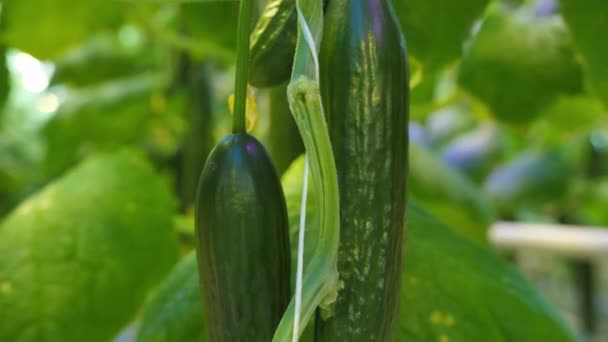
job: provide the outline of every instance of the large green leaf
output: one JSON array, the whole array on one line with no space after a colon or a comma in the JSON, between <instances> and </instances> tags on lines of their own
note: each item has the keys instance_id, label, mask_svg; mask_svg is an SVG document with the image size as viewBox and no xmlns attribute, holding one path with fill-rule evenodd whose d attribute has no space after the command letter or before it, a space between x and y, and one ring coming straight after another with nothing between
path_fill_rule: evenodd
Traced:
<instances>
[{"instance_id":1,"label":"large green leaf","mask_svg":"<svg viewBox=\"0 0 608 342\"><path fill-rule=\"evenodd\" d=\"M401 293L401 316L399 324L399 341L515 341L519 342L558 341L576 341L573 333L546 302L524 279L520 274L497 255L483 247L472 244L456 235L449 229L416 205L409 205L409 239L406 245L405 271Z\"/></svg>"},{"instance_id":2,"label":"large green leaf","mask_svg":"<svg viewBox=\"0 0 608 342\"><path fill-rule=\"evenodd\" d=\"M608 21L608 3L604 0L560 0L560 6L561 12L572 34L575 45L581 53L582 60L586 70L586 77L588 77L596 93L608 107L608 61L608 45L603 43L598 43L602 38L605 32Z\"/></svg>"},{"instance_id":3,"label":"large green leaf","mask_svg":"<svg viewBox=\"0 0 608 342\"><path fill-rule=\"evenodd\" d=\"M463 43L469 35L474 23L483 12L489 0L462 0L458 1L448 0L395 0L393 3L407 42L409 52L420 61L429 69L435 69L445 65L455 60L461 56Z\"/></svg>"},{"instance_id":4,"label":"large green leaf","mask_svg":"<svg viewBox=\"0 0 608 342\"><path fill-rule=\"evenodd\" d=\"M560 17L554 16L539 18L520 13L507 13L503 10L497 9L487 16L464 56L459 75L459 81L462 86L485 103L499 120L518 123L530 121L540 114L545 107L564 94L576 94L582 92L582 71L575 58L568 32Z\"/></svg>"},{"instance_id":5,"label":"large green leaf","mask_svg":"<svg viewBox=\"0 0 608 342\"><path fill-rule=\"evenodd\" d=\"M408 239L405 256L405 270L400 298L401 315L399 321L398 341L510 341L525 342L550 341L554 342L574 341L573 335L556 314L520 275L509 265L486 248L470 242L453 232L416 205L410 205L408 217ZM139 342L159 341L186 342L203 330L202 309L193 307L193 303L201 303L197 278L191 275L198 271L193 253L169 277L156 297L145 312ZM283 181L289 209L292 236L296 235L299 219L299 194L302 176L302 163L300 158L284 176ZM309 258L314 251L317 222L314 209L315 205L311 202L308 209L305 256ZM295 257L297 239L292 239L292 251ZM199 322L197 327L191 322Z\"/></svg>"},{"instance_id":6,"label":"large green leaf","mask_svg":"<svg viewBox=\"0 0 608 342\"><path fill-rule=\"evenodd\" d=\"M8 45L26 52L40 59L53 59L69 49L84 41L92 34L106 29L115 28L121 19L122 1L93 0L82 1L60 0L5 0L3 4L2 15L5 22L2 38Z\"/></svg>"},{"instance_id":7,"label":"large green leaf","mask_svg":"<svg viewBox=\"0 0 608 342\"><path fill-rule=\"evenodd\" d=\"M159 281L175 260L177 255L176 245L170 227L175 208L175 203L167 187L142 158L126 151L112 155L103 155L91 158L23 203L10 214L0 227L0 341L55 341L59 342L108 341L136 313L148 290Z\"/></svg>"}]
</instances>

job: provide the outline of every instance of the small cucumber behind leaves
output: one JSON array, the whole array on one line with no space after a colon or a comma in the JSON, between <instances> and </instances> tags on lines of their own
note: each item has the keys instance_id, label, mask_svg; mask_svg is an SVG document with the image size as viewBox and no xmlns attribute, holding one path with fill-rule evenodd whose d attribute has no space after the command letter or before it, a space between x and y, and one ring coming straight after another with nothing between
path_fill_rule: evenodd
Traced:
<instances>
[{"instance_id":1,"label":"small cucumber behind leaves","mask_svg":"<svg viewBox=\"0 0 608 342\"><path fill-rule=\"evenodd\" d=\"M296 0L271 0L265 8L251 36L250 52L251 54L250 63L249 81L254 87L263 88L276 86L288 80L291 74L292 65L294 56L297 36L297 23Z\"/></svg>"}]
</instances>

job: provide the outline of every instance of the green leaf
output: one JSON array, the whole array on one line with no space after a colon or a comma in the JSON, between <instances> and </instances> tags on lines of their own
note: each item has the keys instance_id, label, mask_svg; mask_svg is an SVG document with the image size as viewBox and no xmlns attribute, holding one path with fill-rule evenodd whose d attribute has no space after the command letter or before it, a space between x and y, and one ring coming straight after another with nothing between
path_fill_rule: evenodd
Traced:
<instances>
[{"instance_id":1,"label":"green leaf","mask_svg":"<svg viewBox=\"0 0 608 342\"><path fill-rule=\"evenodd\" d=\"M457 59L461 56L463 43L470 34L473 24L483 12L489 0L462 0L458 1L448 0L397 0L393 2L405 36L409 52L425 65L425 69L429 71L444 66Z\"/></svg>"},{"instance_id":2,"label":"green leaf","mask_svg":"<svg viewBox=\"0 0 608 342\"><path fill-rule=\"evenodd\" d=\"M586 72L586 76L590 81L595 92L603 101L604 104L608 106L608 62L608 44L598 44L599 37L603 37L608 19L608 3L603 0L589 0L585 1L575 0L560 0L560 10L572 34L575 45L581 54L581 58Z\"/></svg>"},{"instance_id":3,"label":"green leaf","mask_svg":"<svg viewBox=\"0 0 608 342\"><path fill-rule=\"evenodd\" d=\"M410 197L421 204L443 222L450 224L450 228L471 239L483 243L487 242L487 231L489 227L495 220L493 210L489 203L470 180L444 163L430 152L414 144L410 144L409 187Z\"/></svg>"},{"instance_id":4,"label":"green leaf","mask_svg":"<svg viewBox=\"0 0 608 342\"><path fill-rule=\"evenodd\" d=\"M89 36L97 32L117 27L121 20L123 2L119 1L95 0L80 1L62 0L8 0L3 3L2 17L6 20L2 37L7 45L28 53L39 59L54 59L71 48L86 40Z\"/></svg>"},{"instance_id":5,"label":"green leaf","mask_svg":"<svg viewBox=\"0 0 608 342\"><path fill-rule=\"evenodd\" d=\"M199 288L199 282L196 253L191 252L176 265L163 282L154 296L147 305L142 318L142 322L137 337L137 341L144 342L202 342L207 340L206 331L204 324L202 300Z\"/></svg>"},{"instance_id":6,"label":"green leaf","mask_svg":"<svg viewBox=\"0 0 608 342\"><path fill-rule=\"evenodd\" d=\"M554 341L575 341L572 333L557 315L523 278L518 272L485 247L470 242L453 232L416 205L411 204L408 209L408 239L405 256L405 270L400 297L401 314L397 341ZM142 325L148 339L139 338L139 341L159 341L186 342L198 332L204 331L202 311L191 306L195 302L200 303L197 278L191 275L198 272L193 252L174 273L167 279L160 292L146 311ZM301 191L303 159L299 158L284 176L283 181L289 211L292 236L297 234L299 215L299 191ZM310 257L314 250L318 222L315 216L315 203L308 202L305 259ZM295 262L297 239L292 239L292 250ZM200 322L196 328L191 322ZM189 338L180 339L181 335Z\"/></svg>"},{"instance_id":7,"label":"green leaf","mask_svg":"<svg viewBox=\"0 0 608 342\"><path fill-rule=\"evenodd\" d=\"M497 10L488 15L464 56L459 76L461 86L477 97L488 106L498 119L506 122L521 123L530 121L540 114L545 106L550 104L561 95L581 93L583 89L581 69L575 58L568 32L561 18L556 16L537 18L518 13L506 13L501 10Z\"/></svg>"},{"instance_id":8,"label":"green leaf","mask_svg":"<svg viewBox=\"0 0 608 342\"><path fill-rule=\"evenodd\" d=\"M170 228L175 209L175 203L167 187L142 158L127 151L113 154L92 157L23 203L10 214L0 227L0 341L59 341L64 342L107 341L134 316L149 289L159 281L176 259L176 245Z\"/></svg>"},{"instance_id":9,"label":"green leaf","mask_svg":"<svg viewBox=\"0 0 608 342\"><path fill-rule=\"evenodd\" d=\"M556 313L522 276L502 259L484 247L472 244L456 235L449 229L416 205L409 205L409 235L406 250L405 270L401 295L401 318L399 324L399 341L527 341L531 342L546 341L576 341L574 335Z\"/></svg>"}]
</instances>

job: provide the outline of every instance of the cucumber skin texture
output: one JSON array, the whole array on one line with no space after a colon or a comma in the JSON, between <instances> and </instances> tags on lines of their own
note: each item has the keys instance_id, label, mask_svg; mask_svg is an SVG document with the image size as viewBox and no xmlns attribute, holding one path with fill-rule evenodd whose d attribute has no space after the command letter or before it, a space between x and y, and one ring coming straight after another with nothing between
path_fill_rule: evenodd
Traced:
<instances>
[{"instance_id":1,"label":"cucumber skin texture","mask_svg":"<svg viewBox=\"0 0 608 342\"><path fill-rule=\"evenodd\" d=\"M200 178L195 214L197 241L197 251L202 293L209 341L270 341L290 299L290 265L289 226L285 201L279 178L263 146L253 137L243 132L224 137L212 152L206 163Z\"/></svg>"},{"instance_id":2,"label":"cucumber skin texture","mask_svg":"<svg viewBox=\"0 0 608 342\"><path fill-rule=\"evenodd\" d=\"M249 83L257 88L264 88L276 86L288 80L291 74L297 36L297 17L295 0L271 0L264 9L262 14L251 35Z\"/></svg>"},{"instance_id":3,"label":"cucumber skin texture","mask_svg":"<svg viewBox=\"0 0 608 342\"><path fill-rule=\"evenodd\" d=\"M341 234L338 267L344 286L340 291L333 316L326 321L317 317L317 341L393 341L395 335L402 264L407 196L408 119L409 84L405 43L390 3L383 0L331 0L328 6L321 52L321 90L337 166L340 191Z\"/></svg>"}]
</instances>

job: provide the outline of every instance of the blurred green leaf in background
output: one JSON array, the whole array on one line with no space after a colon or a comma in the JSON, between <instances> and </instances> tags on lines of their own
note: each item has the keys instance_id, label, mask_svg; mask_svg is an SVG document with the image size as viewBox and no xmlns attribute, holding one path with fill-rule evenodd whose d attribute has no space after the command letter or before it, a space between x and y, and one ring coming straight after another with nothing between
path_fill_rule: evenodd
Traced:
<instances>
[{"instance_id":1,"label":"blurred green leaf in background","mask_svg":"<svg viewBox=\"0 0 608 342\"><path fill-rule=\"evenodd\" d=\"M520 123L530 121L538 116L543 108L563 94L577 94L583 91L581 69L575 58L570 36L561 18L554 16L538 18L519 12L511 12L499 6L493 6L493 9L483 21L479 30L464 55L459 77L460 84L466 89L490 107L497 119L509 122Z\"/></svg>"},{"instance_id":2,"label":"blurred green leaf in background","mask_svg":"<svg viewBox=\"0 0 608 342\"><path fill-rule=\"evenodd\" d=\"M102 31L116 29L121 22L123 1L91 0L83 1L55 0L8 0L3 2L2 12L3 26L2 39L10 46L28 53L39 59L47 60L56 58L85 40L93 34Z\"/></svg>"}]
</instances>

